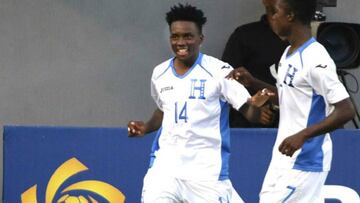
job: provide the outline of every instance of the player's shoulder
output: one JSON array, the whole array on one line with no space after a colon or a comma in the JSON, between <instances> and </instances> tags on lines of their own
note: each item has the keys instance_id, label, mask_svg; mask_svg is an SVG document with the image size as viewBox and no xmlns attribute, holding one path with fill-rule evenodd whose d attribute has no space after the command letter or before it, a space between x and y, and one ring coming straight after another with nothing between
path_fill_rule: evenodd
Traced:
<instances>
[{"instance_id":1,"label":"player's shoulder","mask_svg":"<svg viewBox=\"0 0 360 203\"><path fill-rule=\"evenodd\" d=\"M158 78L165 73L170 70L171 66L171 61L172 63L173 58L171 58L159 64L153 69L152 78L156 79Z\"/></svg>"},{"instance_id":2,"label":"player's shoulder","mask_svg":"<svg viewBox=\"0 0 360 203\"><path fill-rule=\"evenodd\" d=\"M323 59L327 59L331 58L324 46L314 39L312 39L309 43L309 44L303 51L302 55L306 57L313 58L315 58L323 60Z\"/></svg>"},{"instance_id":3,"label":"player's shoulder","mask_svg":"<svg viewBox=\"0 0 360 203\"><path fill-rule=\"evenodd\" d=\"M303 55L304 63L306 63L305 66L312 68L319 66L325 67L330 67L335 68L335 64L333 60L327 51L324 46L315 40L313 40L313 42L305 49L304 50L302 54Z\"/></svg>"},{"instance_id":4,"label":"player's shoulder","mask_svg":"<svg viewBox=\"0 0 360 203\"><path fill-rule=\"evenodd\" d=\"M202 59L200 65L205 69L214 75L219 75L219 73L224 72L229 72L233 69L232 66L225 62L215 57L204 54L203 53ZM222 73L221 75L223 75Z\"/></svg>"}]
</instances>

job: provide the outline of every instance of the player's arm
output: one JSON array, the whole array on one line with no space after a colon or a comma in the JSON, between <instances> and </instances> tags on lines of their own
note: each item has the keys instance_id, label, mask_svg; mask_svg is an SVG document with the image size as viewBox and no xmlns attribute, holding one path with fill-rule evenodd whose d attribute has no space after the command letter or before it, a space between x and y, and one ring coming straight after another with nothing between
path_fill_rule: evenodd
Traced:
<instances>
[{"instance_id":1,"label":"player's arm","mask_svg":"<svg viewBox=\"0 0 360 203\"><path fill-rule=\"evenodd\" d=\"M259 91L254 95L250 98L248 100L239 110L245 118L251 122L256 123L264 123L264 120L269 119L267 114L264 115L264 113L263 109L264 105L271 97L275 96L275 93L272 92L265 88L260 91Z\"/></svg>"},{"instance_id":2,"label":"player's arm","mask_svg":"<svg viewBox=\"0 0 360 203\"><path fill-rule=\"evenodd\" d=\"M269 101L271 97L275 97L276 95L274 92L266 88L259 90L256 94L251 97L248 92L246 88L242 84L235 81L233 77L231 77L233 71L232 67L229 71L224 74L224 78L221 81L222 88L222 92L226 100L231 104L233 108L241 112L244 117L251 122L256 123L269 124L273 118L273 114L267 112L266 105L270 105L268 101Z\"/></svg>"},{"instance_id":3,"label":"player's arm","mask_svg":"<svg viewBox=\"0 0 360 203\"><path fill-rule=\"evenodd\" d=\"M320 95L330 104L335 108L330 115L314 124L287 138L280 144L279 149L280 152L288 156L292 156L295 151L301 148L304 142L308 139L335 130L350 120L355 116L355 112L354 107L345 88L340 82L336 73L336 67L334 63L328 60L322 60L321 58L316 62L319 64L313 64L311 69L310 67L307 74L307 80L316 93Z\"/></svg>"},{"instance_id":4,"label":"player's arm","mask_svg":"<svg viewBox=\"0 0 360 203\"><path fill-rule=\"evenodd\" d=\"M151 118L145 123L142 121L129 121L128 126L128 136L131 137L139 137L143 136L148 133L150 133L159 129L161 126L163 118L163 113L158 107L154 112Z\"/></svg>"},{"instance_id":5,"label":"player's arm","mask_svg":"<svg viewBox=\"0 0 360 203\"><path fill-rule=\"evenodd\" d=\"M310 138L327 133L336 129L340 127L350 120L354 118L355 114L355 110L353 105L350 99L347 98L334 104L335 109L330 115L320 122L308 127L297 133L293 135L288 137L280 144L279 149L280 152L288 156L292 156L295 151L301 148L305 141Z\"/></svg>"},{"instance_id":6,"label":"player's arm","mask_svg":"<svg viewBox=\"0 0 360 203\"><path fill-rule=\"evenodd\" d=\"M252 90L255 92L257 92L265 88L274 93L275 93L275 96L271 97L270 100L273 104L278 104L277 88L274 86L264 82L252 76L250 72L249 73L245 67L239 67L233 70L225 77L229 79L234 79L243 85L248 89Z\"/></svg>"}]
</instances>

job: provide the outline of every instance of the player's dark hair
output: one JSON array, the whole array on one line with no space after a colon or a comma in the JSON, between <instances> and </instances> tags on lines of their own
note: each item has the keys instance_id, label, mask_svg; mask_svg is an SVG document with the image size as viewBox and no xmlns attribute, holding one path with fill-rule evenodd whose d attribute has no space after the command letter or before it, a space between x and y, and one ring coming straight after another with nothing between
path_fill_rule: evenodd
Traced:
<instances>
[{"instance_id":1,"label":"player's dark hair","mask_svg":"<svg viewBox=\"0 0 360 203\"><path fill-rule=\"evenodd\" d=\"M170 27L172 23L176 21L187 21L194 22L199 29L200 33L202 33L202 28L204 24L205 24L207 19L204 15L203 11L189 4L182 5L184 4L179 3L179 4L172 7L171 7L170 11L166 13L166 21Z\"/></svg>"},{"instance_id":2,"label":"player's dark hair","mask_svg":"<svg viewBox=\"0 0 360 203\"><path fill-rule=\"evenodd\" d=\"M317 1L318 0L283 0L288 4L290 11L294 12L295 16L295 18L301 22L302 23L306 25L310 24L313 17L314 17L316 9Z\"/></svg>"}]
</instances>

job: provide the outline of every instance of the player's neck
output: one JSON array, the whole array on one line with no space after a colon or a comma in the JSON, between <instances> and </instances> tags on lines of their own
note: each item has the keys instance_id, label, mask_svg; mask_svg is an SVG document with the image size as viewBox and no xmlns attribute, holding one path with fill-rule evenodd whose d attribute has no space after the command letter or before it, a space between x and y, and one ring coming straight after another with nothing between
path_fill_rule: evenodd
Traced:
<instances>
[{"instance_id":1,"label":"player's neck","mask_svg":"<svg viewBox=\"0 0 360 203\"><path fill-rule=\"evenodd\" d=\"M304 26L295 27L298 29L294 29L288 39L289 42L291 46L288 53L289 54L293 53L295 51L305 43L312 37L311 31L311 27L303 25Z\"/></svg>"},{"instance_id":2,"label":"player's neck","mask_svg":"<svg viewBox=\"0 0 360 203\"><path fill-rule=\"evenodd\" d=\"M176 72L178 75L182 75L186 73L193 65L195 62L197 57L194 59L188 60L186 61L180 60L177 58L175 58L174 63L174 68Z\"/></svg>"}]
</instances>

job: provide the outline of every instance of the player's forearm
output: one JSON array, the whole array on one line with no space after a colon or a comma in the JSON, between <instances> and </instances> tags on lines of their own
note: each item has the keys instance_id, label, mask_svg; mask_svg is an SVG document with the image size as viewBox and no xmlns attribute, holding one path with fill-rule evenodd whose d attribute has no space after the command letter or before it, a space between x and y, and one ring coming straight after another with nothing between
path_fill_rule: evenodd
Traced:
<instances>
[{"instance_id":1,"label":"player's forearm","mask_svg":"<svg viewBox=\"0 0 360 203\"><path fill-rule=\"evenodd\" d=\"M246 104L243 105L239 110L245 118L249 121L253 123L259 123L260 117L260 108L257 107L246 103Z\"/></svg>"},{"instance_id":2,"label":"player's forearm","mask_svg":"<svg viewBox=\"0 0 360 203\"><path fill-rule=\"evenodd\" d=\"M354 118L355 114L354 106L353 105L349 98L339 102L334 105L335 107L334 111L325 119L322 121L307 128L303 130L305 135L306 139L320 135L324 134L325 133L330 132L344 125L345 123Z\"/></svg>"},{"instance_id":3,"label":"player's forearm","mask_svg":"<svg viewBox=\"0 0 360 203\"><path fill-rule=\"evenodd\" d=\"M157 108L154 112L152 116L145 124L145 133L150 133L159 129L161 126L163 118L163 112L159 109Z\"/></svg>"}]
</instances>

